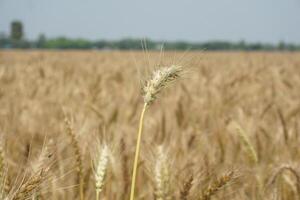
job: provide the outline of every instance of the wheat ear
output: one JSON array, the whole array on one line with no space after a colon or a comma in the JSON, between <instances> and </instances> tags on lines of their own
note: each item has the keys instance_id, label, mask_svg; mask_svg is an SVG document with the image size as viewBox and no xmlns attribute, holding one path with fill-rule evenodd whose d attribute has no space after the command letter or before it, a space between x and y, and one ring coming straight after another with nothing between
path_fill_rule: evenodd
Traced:
<instances>
[{"instance_id":1,"label":"wheat ear","mask_svg":"<svg viewBox=\"0 0 300 200\"><path fill-rule=\"evenodd\" d=\"M228 173L223 175L219 178L205 190L203 194L200 198L200 200L210 200L212 196L213 196L221 189L225 186L229 184L234 178L234 173L233 171L228 172Z\"/></svg>"},{"instance_id":2,"label":"wheat ear","mask_svg":"<svg viewBox=\"0 0 300 200\"><path fill-rule=\"evenodd\" d=\"M74 132L70 122L68 118L65 118L65 122L67 131L67 133L69 136L70 137L72 146L75 153L76 163L76 167L78 176L79 184L79 190L80 200L84 200L84 181L82 156L80 149L79 144L76 138L76 136Z\"/></svg>"},{"instance_id":3,"label":"wheat ear","mask_svg":"<svg viewBox=\"0 0 300 200\"><path fill-rule=\"evenodd\" d=\"M50 162L54 161L52 159L53 152L52 151L53 140L48 141L50 142L45 143L45 144L42 149L42 151L36 162L34 163L33 168L33 174L38 174L40 169L41 170L42 170L44 166L50 166L53 164ZM41 198L40 189L38 185L35 190L31 192L33 193L32 196L33 196L32 198L33 200Z\"/></svg>"},{"instance_id":4,"label":"wheat ear","mask_svg":"<svg viewBox=\"0 0 300 200\"><path fill-rule=\"evenodd\" d=\"M278 168L270 179L268 183L267 182L267 187L271 187L276 181L277 177L281 175L284 171L290 171L292 175L293 174L296 179L296 186L298 195L300 195L300 176L298 172L293 166L289 165L282 165L282 166Z\"/></svg>"},{"instance_id":5,"label":"wheat ear","mask_svg":"<svg viewBox=\"0 0 300 200\"><path fill-rule=\"evenodd\" d=\"M31 177L25 182L21 185L19 189L13 197L12 200L25 200L29 198L33 193L43 182L46 178L49 170L49 167L44 167Z\"/></svg>"},{"instance_id":6,"label":"wheat ear","mask_svg":"<svg viewBox=\"0 0 300 200\"><path fill-rule=\"evenodd\" d=\"M138 161L140 150L141 139L143 127L144 117L146 111L149 105L156 99L159 92L171 82L172 82L179 77L182 71L182 67L174 65L171 66L162 68L153 72L151 78L147 81L144 84L142 91L143 91L144 103L139 122L139 126L136 145L134 161L133 168L131 186L130 196L130 200L134 200L135 188L136 179L137 173Z\"/></svg>"},{"instance_id":7,"label":"wheat ear","mask_svg":"<svg viewBox=\"0 0 300 200\"><path fill-rule=\"evenodd\" d=\"M99 200L100 196L100 194L103 188L106 175L109 159L109 150L107 146L108 145L104 145L101 150L99 154L98 160L96 164L95 171L95 180L96 196L96 200Z\"/></svg>"},{"instance_id":8,"label":"wheat ear","mask_svg":"<svg viewBox=\"0 0 300 200\"><path fill-rule=\"evenodd\" d=\"M192 174L189 179L183 183L183 187L181 191L180 192L180 200L188 200L188 197L191 189L193 185L193 182L194 178Z\"/></svg>"},{"instance_id":9,"label":"wheat ear","mask_svg":"<svg viewBox=\"0 0 300 200\"><path fill-rule=\"evenodd\" d=\"M258 159L257 154L247 135L247 134L244 130L238 123L234 122L233 121L234 125L235 129L236 129L236 133L237 133L241 141L246 149L247 154L252 162L256 164L257 162L258 164Z\"/></svg>"},{"instance_id":10,"label":"wheat ear","mask_svg":"<svg viewBox=\"0 0 300 200\"><path fill-rule=\"evenodd\" d=\"M46 179L50 169L51 163L52 158L51 160L52 155L49 151L49 148L47 144L43 150L36 164L36 166L33 170L33 174L27 181L23 182L12 198L12 200L25 200L31 197L32 195L37 194L37 192L40 186Z\"/></svg>"},{"instance_id":11,"label":"wheat ear","mask_svg":"<svg viewBox=\"0 0 300 200\"><path fill-rule=\"evenodd\" d=\"M155 164L154 172L155 192L155 199L158 200L169 200L171 199L170 174L170 168L167 160L167 156L164 151L162 147L158 147L156 163Z\"/></svg>"},{"instance_id":12,"label":"wheat ear","mask_svg":"<svg viewBox=\"0 0 300 200\"><path fill-rule=\"evenodd\" d=\"M153 72L151 78L147 81L145 83L143 89L144 103L147 104L151 104L157 97L161 90L165 87L171 82L175 80L181 75L182 71L183 70L181 66L173 65L169 67L164 67Z\"/></svg>"}]
</instances>

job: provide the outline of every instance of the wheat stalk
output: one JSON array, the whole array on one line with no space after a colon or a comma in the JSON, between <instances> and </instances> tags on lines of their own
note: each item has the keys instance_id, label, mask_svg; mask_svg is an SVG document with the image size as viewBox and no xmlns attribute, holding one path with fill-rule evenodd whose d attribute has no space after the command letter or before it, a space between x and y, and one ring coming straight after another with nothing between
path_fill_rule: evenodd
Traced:
<instances>
[{"instance_id":1,"label":"wheat stalk","mask_svg":"<svg viewBox=\"0 0 300 200\"><path fill-rule=\"evenodd\" d=\"M137 137L137 138L134 161L132 176L131 188L130 195L130 200L134 200L135 186L137 173L138 161L140 150L141 139L143 128L144 116L147 109L150 104L156 99L159 92L171 82L172 82L178 78L179 78L182 72L182 67L180 66L173 65L169 67L165 67L154 71L151 76L149 80L146 81L142 90L143 91L144 103L139 122L139 127Z\"/></svg>"},{"instance_id":2,"label":"wheat stalk","mask_svg":"<svg viewBox=\"0 0 300 200\"><path fill-rule=\"evenodd\" d=\"M153 72L151 77L144 85L143 89L144 103L149 105L150 104L156 99L161 90L165 87L171 82L175 80L179 77L183 70L181 66L173 65L169 67L164 67Z\"/></svg>"},{"instance_id":3,"label":"wheat stalk","mask_svg":"<svg viewBox=\"0 0 300 200\"><path fill-rule=\"evenodd\" d=\"M14 195L13 194L12 200L24 200L34 195L37 197L40 195L37 192L40 186L46 179L50 169L51 165L52 155L53 154L49 152L49 147L47 144L42 151L42 152L34 168L33 169L33 174L27 181L23 182Z\"/></svg>"},{"instance_id":4,"label":"wheat stalk","mask_svg":"<svg viewBox=\"0 0 300 200\"><path fill-rule=\"evenodd\" d=\"M234 172L232 171L229 172L223 175L219 178L205 190L203 194L200 198L200 200L210 200L212 196L213 196L220 190L225 186L229 184L234 178Z\"/></svg>"},{"instance_id":5,"label":"wheat stalk","mask_svg":"<svg viewBox=\"0 0 300 200\"><path fill-rule=\"evenodd\" d=\"M52 162L52 157L53 153L52 150L53 140L51 140L45 144L42 149L42 151L36 162L34 163L33 168L33 174L35 174L39 173L39 170L42 170L44 166L50 166L52 165L51 160ZM34 192L33 190L33 199L40 199L41 195L40 196L39 186L37 186L35 190Z\"/></svg>"},{"instance_id":6,"label":"wheat stalk","mask_svg":"<svg viewBox=\"0 0 300 200\"><path fill-rule=\"evenodd\" d=\"M240 139L240 140L244 145L244 146L246 149L247 154L252 162L256 164L257 162L258 164L258 159L257 154L247 135L247 134L238 123L234 122L233 123L233 124Z\"/></svg>"},{"instance_id":7,"label":"wheat stalk","mask_svg":"<svg viewBox=\"0 0 300 200\"><path fill-rule=\"evenodd\" d=\"M103 188L106 175L109 159L109 150L107 146L108 145L104 145L101 150L100 152L96 166L95 174L95 178L96 196L96 200L99 200L100 196L100 194Z\"/></svg>"},{"instance_id":8,"label":"wheat stalk","mask_svg":"<svg viewBox=\"0 0 300 200\"><path fill-rule=\"evenodd\" d=\"M42 149L42 151L37 160L34 164L33 167L33 172L35 173L39 171L37 170L40 170L43 166L47 164L50 165L51 163L49 162L53 159L51 159L53 154L52 151L53 140L50 140L50 141L46 143Z\"/></svg>"},{"instance_id":9,"label":"wheat stalk","mask_svg":"<svg viewBox=\"0 0 300 200\"><path fill-rule=\"evenodd\" d=\"M2 199L6 196L5 191L5 187L4 189L5 183L5 168L4 153L2 146L2 143L0 143L0 199Z\"/></svg>"},{"instance_id":10,"label":"wheat stalk","mask_svg":"<svg viewBox=\"0 0 300 200\"><path fill-rule=\"evenodd\" d=\"M182 190L180 192L180 200L188 200L188 197L191 189L193 185L193 182L194 178L192 174L188 180L184 182Z\"/></svg>"},{"instance_id":11,"label":"wheat stalk","mask_svg":"<svg viewBox=\"0 0 300 200\"><path fill-rule=\"evenodd\" d=\"M25 200L29 198L43 182L46 178L49 171L50 167L44 167L41 169L31 177L26 182L22 183L22 184L16 193L12 198L12 200Z\"/></svg>"},{"instance_id":12,"label":"wheat stalk","mask_svg":"<svg viewBox=\"0 0 300 200\"><path fill-rule=\"evenodd\" d=\"M155 192L155 199L158 200L170 200L171 198L170 176L170 167L167 160L167 156L164 151L162 146L160 146L157 151L156 160L154 171Z\"/></svg>"},{"instance_id":13,"label":"wheat stalk","mask_svg":"<svg viewBox=\"0 0 300 200\"><path fill-rule=\"evenodd\" d=\"M78 140L77 142L76 136L71 125L71 123L68 118L65 118L65 123L67 131L67 133L69 136L70 137L72 146L75 153L76 163L76 167L79 183L79 190L80 200L84 200L84 182L83 167L82 156L79 145Z\"/></svg>"},{"instance_id":14,"label":"wheat stalk","mask_svg":"<svg viewBox=\"0 0 300 200\"><path fill-rule=\"evenodd\" d=\"M293 174L296 179L296 186L298 195L300 195L300 176L298 172L293 166L289 165L282 165L282 166L278 168L270 179L268 183L267 182L267 187L269 187L269 188L276 182L277 178L278 177L285 171L290 171L292 175Z\"/></svg>"}]
</instances>

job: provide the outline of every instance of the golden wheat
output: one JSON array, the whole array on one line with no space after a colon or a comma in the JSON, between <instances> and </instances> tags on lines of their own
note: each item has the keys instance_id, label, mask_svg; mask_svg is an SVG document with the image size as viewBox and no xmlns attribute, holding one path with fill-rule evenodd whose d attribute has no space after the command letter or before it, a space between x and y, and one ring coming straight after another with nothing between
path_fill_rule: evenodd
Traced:
<instances>
[{"instance_id":1,"label":"golden wheat","mask_svg":"<svg viewBox=\"0 0 300 200\"><path fill-rule=\"evenodd\" d=\"M2 148L0 156L1 190L2 199L53 199L57 200L92 199L120 200L129 199L130 195L137 199L151 199L155 198L191 200L208 199L220 200L263 199L277 199L292 200L299 199L299 173L300 151L299 122L300 58L299 53L233 52L190 52L191 57L203 58L200 62L187 58L177 61L179 52L166 52L158 66L167 66L155 70L142 85L143 113L139 116L141 98L137 81L134 77L137 73L130 52L36 51L0 51L0 137L2 141ZM99 164L103 145L99 146L100 151L89 151L98 147L94 142L99 140L110 149L116 149L119 155L109 158L108 164ZM185 73L180 65L193 67L193 71L174 89L162 91ZM74 113L74 124L68 119L64 128L63 123L62 106ZM147 66L142 52L135 52L137 66ZM241 177L236 180L236 173L218 177L222 172L237 168ZM149 52L150 62L160 56L159 52ZM162 152L166 156L158 156L155 146L165 146ZM51 147L41 151L52 139L55 146L53 155ZM240 123L233 130L229 128L233 120ZM159 96L163 92L170 92L157 102ZM135 128L139 121L141 117L137 139ZM133 162L136 175L129 173ZM130 184L130 179L135 182L134 186ZM155 154L154 159L147 159ZM235 179L237 184L231 184Z\"/></svg>"},{"instance_id":2,"label":"golden wheat","mask_svg":"<svg viewBox=\"0 0 300 200\"><path fill-rule=\"evenodd\" d=\"M103 188L106 175L109 159L109 150L107 145L103 145L100 152L99 151L98 161L96 162L95 173L95 178L96 196L96 200L99 200L100 196L100 194Z\"/></svg>"}]
</instances>

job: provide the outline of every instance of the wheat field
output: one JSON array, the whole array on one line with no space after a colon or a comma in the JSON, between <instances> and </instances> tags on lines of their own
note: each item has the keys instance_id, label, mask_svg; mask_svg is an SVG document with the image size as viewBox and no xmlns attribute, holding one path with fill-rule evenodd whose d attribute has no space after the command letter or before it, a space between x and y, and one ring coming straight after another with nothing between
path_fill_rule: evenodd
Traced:
<instances>
[{"instance_id":1,"label":"wheat field","mask_svg":"<svg viewBox=\"0 0 300 200\"><path fill-rule=\"evenodd\" d=\"M253 200L272 199L293 200L300 199L300 126L298 122L300 118L300 53L232 52L187 52L166 52L162 55L158 52L130 52L64 51L0 51L0 199L43 199L120 200L129 199L139 120L143 105L143 97L141 93L141 84L153 69L174 64L182 65L185 70L181 77L161 92L145 113L135 188L135 199L177 200Z\"/></svg>"}]
</instances>

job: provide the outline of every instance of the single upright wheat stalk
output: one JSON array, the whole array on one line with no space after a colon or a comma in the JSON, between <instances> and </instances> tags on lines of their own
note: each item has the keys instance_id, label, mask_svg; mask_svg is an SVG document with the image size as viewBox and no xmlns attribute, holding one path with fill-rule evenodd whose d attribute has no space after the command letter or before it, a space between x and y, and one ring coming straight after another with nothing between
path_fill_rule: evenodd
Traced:
<instances>
[{"instance_id":1,"label":"single upright wheat stalk","mask_svg":"<svg viewBox=\"0 0 300 200\"><path fill-rule=\"evenodd\" d=\"M65 118L65 121L67 132L71 140L72 146L74 150L75 154L76 162L76 167L78 175L79 184L79 188L80 200L84 200L84 177L83 172L82 155L80 149L79 144L76 138L76 136L74 132L70 122L69 119Z\"/></svg>"},{"instance_id":2,"label":"single upright wheat stalk","mask_svg":"<svg viewBox=\"0 0 300 200\"><path fill-rule=\"evenodd\" d=\"M258 164L258 159L257 154L247 135L247 134L238 123L234 122L233 122L237 133L242 143L243 143L247 153L252 162L256 164L257 162Z\"/></svg>"},{"instance_id":3,"label":"single upright wheat stalk","mask_svg":"<svg viewBox=\"0 0 300 200\"><path fill-rule=\"evenodd\" d=\"M100 194L103 188L106 175L109 159L109 150L106 144L101 149L98 159L97 163L96 161L95 172L95 178L96 196L96 200L99 200L100 196Z\"/></svg>"},{"instance_id":4,"label":"single upright wheat stalk","mask_svg":"<svg viewBox=\"0 0 300 200\"><path fill-rule=\"evenodd\" d=\"M0 143L0 199L5 199L5 197L9 194L11 187L8 174L8 166L5 157L5 153L3 148L3 144L1 140Z\"/></svg>"},{"instance_id":5,"label":"single upright wheat stalk","mask_svg":"<svg viewBox=\"0 0 300 200\"><path fill-rule=\"evenodd\" d=\"M5 173L4 154L2 146L2 144L0 141L0 199L3 199L5 196L5 191L4 187L5 183Z\"/></svg>"},{"instance_id":6,"label":"single upright wheat stalk","mask_svg":"<svg viewBox=\"0 0 300 200\"><path fill-rule=\"evenodd\" d=\"M138 161L140 149L142 131L143 129L143 125L145 112L149 105L155 100L162 89L175 80L181 75L182 71L182 67L180 66L172 65L172 66L159 69L153 72L150 79L145 82L143 88L142 88L144 100L144 104L140 118L136 146L134 161L132 176L131 188L130 195L130 200L134 200L135 189L135 185L137 172Z\"/></svg>"},{"instance_id":7,"label":"single upright wheat stalk","mask_svg":"<svg viewBox=\"0 0 300 200\"><path fill-rule=\"evenodd\" d=\"M167 160L167 156L164 151L162 147L160 146L157 151L157 157L155 163L154 173L155 191L155 199L158 200L170 200L171 198L170 178L170 168L169 164Z\"/></svg>"}]
</instances>

